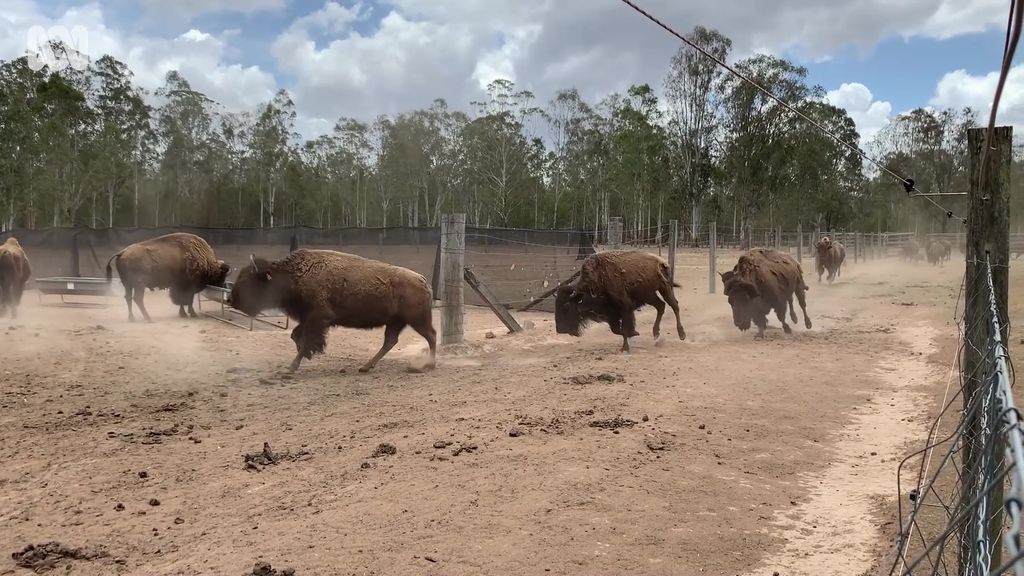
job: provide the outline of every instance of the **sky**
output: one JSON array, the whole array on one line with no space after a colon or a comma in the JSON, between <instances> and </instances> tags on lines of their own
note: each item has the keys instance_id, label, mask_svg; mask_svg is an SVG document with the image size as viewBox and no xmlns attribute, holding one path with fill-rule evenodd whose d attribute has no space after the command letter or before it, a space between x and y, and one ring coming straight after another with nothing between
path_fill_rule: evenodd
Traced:
<instances>
[{"instance_id":1,"label":"sky","mask_svg":"<svg viewBox=\"0 0 1024 576\"><path fill-rule=\"evenodd\" d=\"M297 129L307 139L329 131L340 116L367 119L427 106L436 98L444 98L454 107L464 108L484 95L483 86L497 78L508 78L546 102L560 89L575 87L590 102L639 82L661 88L671 55L680 47L678 41L618 0L330 0L4 0L0 12L0 60L22 56L33 38L67 36L93 58L108 53L127 63L144 89L156 90L169 70L178 69L193 85L231 111L252 110L282 88L290 91L298 111ZM697 25L718 29L734 41L733 61L761 51L787 58L807 68L809 81L825 88L829 102L848 110L865 142L896 115L918 107L972 107L987 116L998 75L1009 3L1005 0L721 0L709 2L634 0L683 34ZM1024 67L1014 65L1000 107L999 123L1024 128Z\"/></svg>"}]
</instances>

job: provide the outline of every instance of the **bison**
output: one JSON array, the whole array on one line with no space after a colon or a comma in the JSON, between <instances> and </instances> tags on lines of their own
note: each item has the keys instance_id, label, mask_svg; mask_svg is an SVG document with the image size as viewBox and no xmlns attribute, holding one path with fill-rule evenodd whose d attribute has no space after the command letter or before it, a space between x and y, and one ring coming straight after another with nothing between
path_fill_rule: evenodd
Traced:
<instances>
[{"instance_id":1,"label":"bison","mask_svg":"<svg viewBox=\"0 0 1024 576\"><path fill-rule=\"evenodd\" d=\"M835 278L841 276L841 268L845 260L846 252L843 244L824 235L816 245L816 268L818 276L818 283L821 283L822 274L827 270L828 274L827 279L829 283L833 282Z\"/></svg>"},{"instance_id":2,"label":"bison","mask_svg":"<svg viewBox=\"0 0 1024 576\"><path fill-rule=\"evenodd\" d=\"M0 247L0 317L8 310L12 319L17 318L17 309L20 304L24 288L31 274L30 262L20 244L14 237L9 237Z\"/></svg>"},{"instance_id":3,"label":"bison","mask_svg":"<svg viewBox=\"0 0 1024 576\"><path fill-rule=\"evenodd\" d=\"M805 294L808 288L804 280L801 265L790 256L770 249L756 248L742 255L733 270L721 273L725 294L732 309L734 325L742 331L748 330L752 322L760 329L755 338L763 338L767 323L767 314L774 309L787 335L793 332L784 319L788 305L791 321L796 322L797 318L793 304L794 293L802 310L806 329L812 329L812 323L807 314Z\"/></svg>"},{"instance_id":4,"label":"bison","mask_svg":"<svg viewBox=\"0 0 1024 576\"><path fill-rule=\"evenodd\" d=\"M685 340L685 331L681 322L679 307L672 288L680 285L670 280L667 261L655 255L641 251L615 250L590 255L583 261L579 279L575 285L563 286L557 291L555 306L556 333L580 337L583 328L590 322L606 322L613 333L623 337L622 352L630 351L628 338L639 335L635 328L635 311L646 304L654 307L657 313L653 329L654 339L660 338L660 323L667 303L674 311L679 339Z\"/></svg>"},{"instance_id":5,"label":"bison","mask_svg":"<svg viewBox=\"0 0 1024 576\"><path fill-rule=\"evenodd\" d=\"M267 309L279 309L298 323L290 335L298 351L288 369L295 372L303 358L310 359L316 354L324 353L328 329L333 326L361 329L385 328L384 341L380 351L360 368L359 372L368 372L395 346L403 329L409 325L428 342L430 356L428 368L432 368L436 361L436 333L433 325L431 289L426 279L412 270L359 256L330 250L299 249L282 259L269 262L251 255L251 263L240 270L229 294L229 305L252 317Z\"/></svg>"},{"instance_id":6,"label":"bison","mask_svg":"<svg viewBox=\"0 0 1024 576\"><path fill-rule=\"evenodd\" d=\"M941 264L945 258L946 250L940 241L935 240L930 242L927 248L926 255L928 263L934 265L932 266Z\"/></svg>"},{"instance_id":7,"label":"bison","mask_svg":"<svg viewBox=\"0 0 1024 576\"><path fill-rule=\"evenodd\" d=\"M194 297L208 285L223 287L230 269L224 262L216 259L213 250L205 240L198 236L188 233L172 233L130 245L112 256L106 265L106 278L109 283L112 278L112 263L117 267L118 275L124 287L130 322L135 320L132 305L133 299L147 323L152 321L144 305L145 289L160 289L169 288L172 302L179 306L179 315L184 318L197 316L193 306Z\"/></svg>"},{"instance_id":8,"label":"bison","mask_svg":"<svg viewBox=\"0 0 1024 576\"><path fill-rule=\"evenodd\" d=\"M901 254L904 261L914 262L920 259L920 253L921 249L920 245L916 239L912 238L905 242L901 248Z\"/></svg>"},{"instance_id":9,"label":"bison","mask_svg":"<svg viewBox=\"0 0 1024 576\"><path fill-rule=\"evenodd\" d=\"M951 260L952 248L952 241L941 239L937 241L942 245L943 250L943 254L942 258L947 261Z\"/></svg>"}]
</instances>

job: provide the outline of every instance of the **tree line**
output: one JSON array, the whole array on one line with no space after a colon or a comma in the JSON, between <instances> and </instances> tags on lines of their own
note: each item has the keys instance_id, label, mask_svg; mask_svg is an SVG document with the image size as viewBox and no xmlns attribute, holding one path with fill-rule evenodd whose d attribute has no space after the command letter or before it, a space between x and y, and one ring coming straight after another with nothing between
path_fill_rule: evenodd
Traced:
<instances>
[{"instance_id":1,"label":"tree line","mask_svg":"<svg viewBox=\"0 0 1024 576\"><path fill-rule=\"evenodd\" d=\"M439 98L425 108L373 119L339 118L330 133L309 140L296 133L296 106L285 89L252 111L229 111L194 88L178 71L170 71L161 88L149 94L135 83L131 69L109 54L93 60L86 69L32 70L26 57L0 62L0 228L67 226L226 226L230 227L438 225L441 213L464 212L472 226L597 229L619 215L632 235L654 236L674 218L694 234L712 220L722 229L771 226L863 230L950 229L944 214L907 195L895 179L864 162L861 156L685 46L669 60L664 78L590 103L571 87L544 102L507 80L495 80L469 110L456 110ZM966 130L977 123L974 111L918 109L896 118L865 148L895 173L912 176L924 191L966 191ZM850 144L860 142L856 126L846 111L826 102L822 87L808 84L807 69L777 56L758 54L734 63L738 70ZM688 37L722 60L729 58L733 43L717 31L696 27ZM946 201L956 212L963 212L964 199Z\"/></svg>"}]
</instances>

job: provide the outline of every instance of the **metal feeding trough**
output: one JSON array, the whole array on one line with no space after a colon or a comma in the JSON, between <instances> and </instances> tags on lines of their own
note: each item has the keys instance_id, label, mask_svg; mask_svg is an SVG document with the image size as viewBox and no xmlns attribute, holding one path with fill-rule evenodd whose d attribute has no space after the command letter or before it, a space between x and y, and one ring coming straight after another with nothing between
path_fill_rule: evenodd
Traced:
<instances>
[{"instance_id":1,"label":"metal feeding trough","mask_svg":"<svg viewBox=\"0 0 1024 576\"><path fill-rule=\"evenodd\" d=\"M104 278L82 277L49 277L47 278L37 278L35 281L40 304L43 304L43 295L59 295L62 305L79 306L107 306L106 298L113 296L110 283ZM81 297L81 296L100 297L104 299L103 303L89 302L70 302L66 299L70 296Z\"/></svg>"},{"instance_id":2,"label":"metal feeding trough","mask_svg":"<svg viewBox=\"0 0 1024 576\"><path fill-rule=\"evenodd\" d=\"M242 312L231 307L227 303L233 282L228 281L225 287L211 286L207 285L198 295L198 306L201 314L225 323L252 331L256 322L284 330L289 327L289 318L285 315L279 313L275 314L260 314L256 316L249 316ZM215 304L214 310L203 310L203 301ZM248 326L239 322L244 322L248 319Z\"/></svg>"}]
</instances>

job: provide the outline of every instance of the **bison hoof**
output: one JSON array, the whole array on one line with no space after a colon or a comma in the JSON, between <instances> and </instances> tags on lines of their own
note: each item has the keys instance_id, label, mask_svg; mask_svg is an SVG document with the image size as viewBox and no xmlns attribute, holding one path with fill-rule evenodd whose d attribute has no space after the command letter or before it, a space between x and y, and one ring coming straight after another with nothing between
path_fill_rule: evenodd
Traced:
<instances>
[{"instance_id":1,"label":"bison hoof","mask_svg":"<svg viewBox=\"0 0 1024 576\"><path fill-rule=\"evenodd\" d=\"M808 330L812 329L812 323L809 318L805 321L805 325Z\"/></svg>"},{"instance_id":2,"label":"bison hoof","mask_svg":"<svg viewBox=\"0 0 1024 576\"><path fill-rule=\"evenodd\" d=\"M678 336L680 341L685 341L686 339L686 334L684 331L680 331Z\"/></svg>"},{"instance_id":3,"label":"bison hoof","mask_svg":"<svg viewBox=\"0 0 1024 576\"><path fill-rule=\"evenodd\" d=\"M784 324L783 327L785 335L786 334L792 334L793 332L789 325L788 324Z\"/></svg>"}]
</instances>

